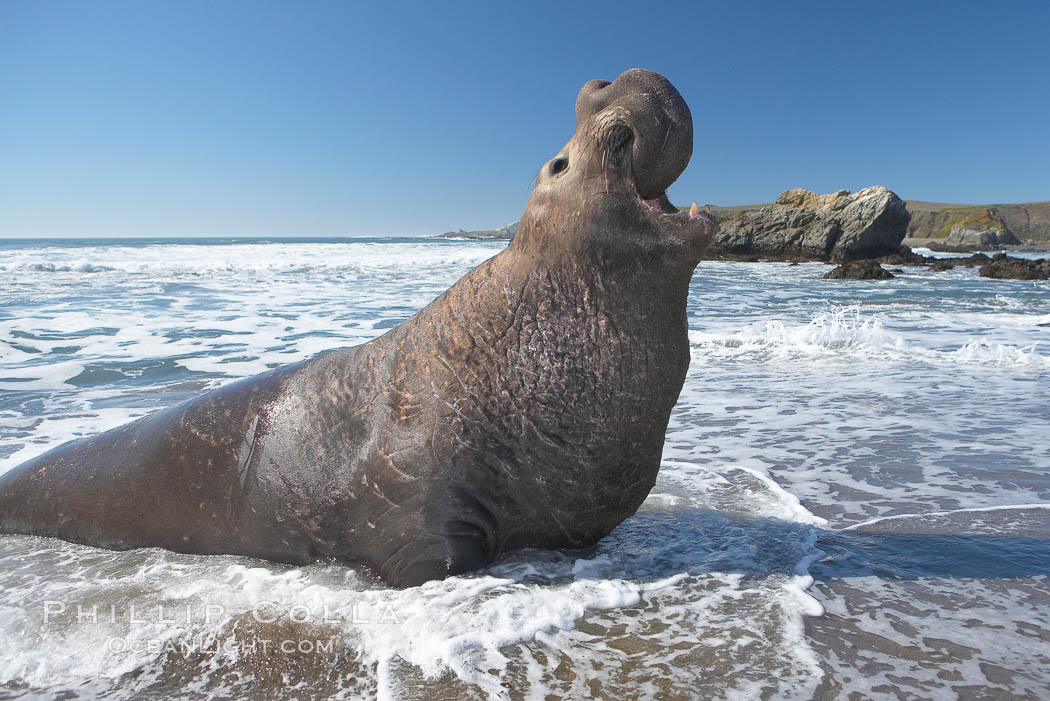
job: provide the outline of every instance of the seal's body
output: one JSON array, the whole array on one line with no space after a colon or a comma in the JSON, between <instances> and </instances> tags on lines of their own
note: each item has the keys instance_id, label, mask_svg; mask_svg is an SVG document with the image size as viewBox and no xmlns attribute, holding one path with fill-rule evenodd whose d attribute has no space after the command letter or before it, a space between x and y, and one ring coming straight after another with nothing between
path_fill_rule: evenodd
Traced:
<instances>
[{"instance_id":1,"label":"seal's body","mask_svg":"<svg viewBox=\"0 0 1050 701\"><path fill-rule=\"evenodd\" d=\"M594 543L635 512L655 482L668 418L683 383L689 360L685 303L691 274L717 227L704 213L676 214L663 192L683 170L691 154L692 130L688 108L666 78L635 68L611 83L590 81L577 98L577 132L558 156L544 167L509 248L474 269L411 319L369 343L328 353L211 391L189 401L97 436L67 443L0 476L0 531L50 536L115 549L156 546L182 552L240 554L293 563L331 557L367 564L397 587L476 569L504 553L524 547L583 547Z\"/></svg>"}]
</instances>

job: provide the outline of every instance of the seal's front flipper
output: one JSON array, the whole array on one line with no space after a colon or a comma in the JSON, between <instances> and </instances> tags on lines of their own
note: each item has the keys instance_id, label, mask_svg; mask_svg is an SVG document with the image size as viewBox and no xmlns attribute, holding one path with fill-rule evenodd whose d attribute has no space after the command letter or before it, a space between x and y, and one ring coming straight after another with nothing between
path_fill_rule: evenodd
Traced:
<instances>
[{"instance_id":1,"label":"seal's front flipper","mask_svg":"<svg viewBox=\"0 0 1050 701\"><path fill-rule=\"evenodd\" d=\"M417 586L427 581L438 580L479 569L486 564L484 536L481 530L472 524L464 522L456 522L447 526L443 534L431 534L406 544L393 554L379 569L379 573L384 581L398 588Z\"/></svg>"}]
</instances>

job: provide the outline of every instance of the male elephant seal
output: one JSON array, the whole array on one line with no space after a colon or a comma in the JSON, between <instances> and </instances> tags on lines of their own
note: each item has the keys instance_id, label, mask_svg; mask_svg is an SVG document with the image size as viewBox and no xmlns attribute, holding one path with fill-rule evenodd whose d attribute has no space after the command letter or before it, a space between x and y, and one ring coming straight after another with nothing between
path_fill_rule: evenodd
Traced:
<instances>
[{"instance_id":1,"label":"male elephant seal","mask_svg":"<svg viewBox=\"0 0 1050 701\"><path fill-rule=\"evenodd\" d=\"M592 545L638 509L656 480L668 418L683 383L689 360L685 299L692 273L717 226L703 212L677 213L664 194L692 156L692 120L687 106L675 88L659 74L634 68L610 83L596 80L583 85L576 103L577 127L571 140L542 168L511 245L473 270L413 317L370 343L337 350L222 387L100 435L64 444L0 476L0 531L48 536L114 549L155 546L188 553L245 555L298 564L331 557L367 564L392 586L408 586L470 570L524 547L575 548Z\"/></svg>"}]
</instances>

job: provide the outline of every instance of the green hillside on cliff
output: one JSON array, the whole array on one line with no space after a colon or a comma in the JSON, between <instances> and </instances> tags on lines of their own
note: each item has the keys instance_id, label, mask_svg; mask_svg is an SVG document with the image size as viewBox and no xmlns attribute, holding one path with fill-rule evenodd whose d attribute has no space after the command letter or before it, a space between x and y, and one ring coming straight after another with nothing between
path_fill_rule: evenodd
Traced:
<instances>
[{"instance_id":1,"label":"green hillside on cliff","mask_svg":"<svg viewBox=\"0 0 1050 701\"><path fill-rule=\"evenodd\" d=\"M905 202L912 216L906 235L911 238L946 238L953 229L959 228L992 230L996 229L1008 231L1025 244L1034 244L1050 242L1050 201L1025 203L974 205L940 203L910 200Z\"/></svg>"}]
</instances>

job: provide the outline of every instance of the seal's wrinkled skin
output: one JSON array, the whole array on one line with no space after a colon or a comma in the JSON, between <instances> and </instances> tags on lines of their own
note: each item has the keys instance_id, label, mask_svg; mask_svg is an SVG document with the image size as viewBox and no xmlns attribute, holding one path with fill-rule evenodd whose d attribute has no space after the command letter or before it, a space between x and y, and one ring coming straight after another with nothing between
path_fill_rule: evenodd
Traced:
<instances>
[{"instance_id":1,"label":"seal's wrinkled skin","mask_svg":"<svg viewBox=\"0 0 1050 701\"><path fill-rule=\"evenodd\" d=\"M683 172L692 152L692 121L687 105L666 78L635 68L613 82L591 81L578 94L576 134L542 170L510 247L474 269L411 319L369 343L328 353L228 385L103 434L65 444L0 476L0 531L44 535L114 549L157 546L181 552L239 554L298 564L331 557L369 565L390 585L408 586L477 568L508 552L525 547L574 548L592 545L637 510L656 480L668 417L682 386L689 360L685 306L690 277L717 225L704 213L675 213L664 191Z\"/></svg>"}]
</instances>

